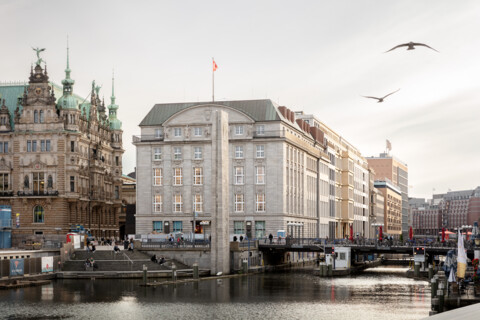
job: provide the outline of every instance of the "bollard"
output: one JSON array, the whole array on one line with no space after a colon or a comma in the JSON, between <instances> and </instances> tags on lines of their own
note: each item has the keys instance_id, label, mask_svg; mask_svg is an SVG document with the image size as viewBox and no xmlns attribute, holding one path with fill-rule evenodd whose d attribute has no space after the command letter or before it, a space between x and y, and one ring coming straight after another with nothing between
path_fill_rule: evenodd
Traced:
<instances>
[{"instance_id":1,"label":"bollard","mask_svg":"<svg viewBox=\"0 0 480 320\"><path fill-rule=\"evenodd\" d=\"M195 263L193 265L193 277L194 279L198 279L199 277L199 270L198 265L199 264Z\"/></svg>"},{"instance_id":2,"label":"bollard","mask_svg":"<svg viewBox=\"0 0 480 320\"><path fill-rule=\"evenodd\" d=\"M177 277L177 273L175 264L172 263L171 269L172 271L172 281L175 282L176 282Z\"/></svg>"},{"instance_id":3,"label":"bollard","mask_svg":"<svg viewBox=\"0 0 480 320\"><path fill-rule=\"evenodd\" d=\"M437 287L437 280L436 278L432 278L431 281L431 297L432 299L436 297L436 292L438 288Z\"/></svg>"},{"instance_id":4,"label":"bollard","mask_svg":"<svg viewBox=\"0 0 480 320\"><path fill-rule=\"evenodd\" d=\"M438 313L439 307L439 298L433 298L431 301L431 308L433 312L436 312L434 313L433 314L434 314ZM432 311L430 314L431 315L432 315Z\"/></svg>"},{"instance_id":5,"label":"bollard","mask_svg":"<svg viewBox=\"0 0 480 320\"><path fill-rule=\"evenodd\" d=\"M328 267L324 261L321 266L322 276L325 277L327 276L328 271Z\"/></svg>"},{"instance_id":6,"label":"bollard","mask_svg":"<svg viewBox=\"0 0 480 320\"><path fill-rule=\"evenodd\" d=\"M440 284L439 282L437 293L437 298L439 299L438 310L439 314L441 312L443 312L444 304L444 289L445 287L442 281Z\"/></svg>"},{"instance_id":7,"label":"bollard","mask_svg":"<svg viewBox=\"0 0 480 320\"><path fill-rule=\"evenodd\" d=\"M248 273L248 262L245 258L242 263L242 267L243 273L246 273L244 274Z\"/></svg>"},{"instance_id":8,"label":"bollard","mask_svg":"<svg viewBox=\"0 0 480 320\"><path fill-rule=\"evenodd\" d=\"M333 267L330 263L328 266L328 276L331 277L333 276Z\"/></svg>"},{"instance_id":9,"label":"bollard","mask_svg":"<svg viewBox=\"0 0 480 320\"><path fill-rule=\"evenodd\" d=\"M143 284L146 284L147 283L148 275L147 270L148 272L148 268L144 263L143 268Z\"/></svg>"},{"instance_id":10,"label":"bollard","mask_svg":"<svg viewBox=\"0 0 480 320\"><path fill-rule=\"evenodd\" d=\"M420 262L415 262L414 269L414 277L417 278L420 276Z\"/></svg>"},{"instance_id":11,"label":"bollard","mask_svg":"<svg viewBox=\"0 0 480 320\"><path fill-rule=\"evenodd\" d=\"M429 279L432 279L433 277L433 267L430 263L429 265L428 270L428 275Z\"/></svg>"}]
</instances>

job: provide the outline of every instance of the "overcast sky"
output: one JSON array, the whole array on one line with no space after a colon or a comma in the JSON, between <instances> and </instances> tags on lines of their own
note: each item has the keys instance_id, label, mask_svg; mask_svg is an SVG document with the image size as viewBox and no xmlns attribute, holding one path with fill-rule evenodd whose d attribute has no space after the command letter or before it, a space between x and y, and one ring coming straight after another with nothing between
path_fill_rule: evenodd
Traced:
<instances>
[{"instance_id":1,"label":"overcast sky","mask_svg":"<svg viewBox=\"0 0 480 320\"><path fill-rule=\"evenodd\" d=\"M359 0L339 1L159 1L49 1L1 0L0 5L0 81L27 80L35 54L31 46L46 48L42 56L47 62L50 79L59 84L64 77L67 34L70 42L70 65L75 83L74 92L85 97L88 93L93 79L103 86L102 92L108 102L111 94L111 72L115 70L117 104L124 131L124 174L133 171L135 166L135 147L131 144L132 136L141 133L138 125L155 103L211 101L211 60L214 56L219 67L215 74L215 100L270 99L293 110L314 114L360 150L364 156L376 156L385 150L385 139L392 142L392 154L408 164L410 196L431 197L432 192L472 189L480 184L480 1L418 1ZM388 53L383 53L395 46L409 41L426 43L440 52L423 47L410 51L400 48ZM365 95L380 97L401 88L382 103L361 97Z\"/></svg>"}]
</instances>

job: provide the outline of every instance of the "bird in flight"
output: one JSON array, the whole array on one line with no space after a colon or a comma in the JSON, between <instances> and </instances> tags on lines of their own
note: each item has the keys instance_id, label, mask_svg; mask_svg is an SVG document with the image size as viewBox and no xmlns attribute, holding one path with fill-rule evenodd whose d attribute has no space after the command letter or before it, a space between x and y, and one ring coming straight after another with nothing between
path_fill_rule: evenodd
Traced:
<instances>
[{"instance_id":1,"label":"bird in flight","mask_svg":"<svg viewBox=\"0 0 480 320\"><path fill-rule=\"evenodd\" d=\"M379 103L383 102L385 98L393 94L394 93L398 92L400 89L397 90L388 94L383 97L380 98L371 96L362 96L366 98L376 99L378 100L377 103Z\"/></svg>"},{"instance_id":2,"label":"bird in flight","mask_svg":"<svg viewBox=\"0 0 480 320\"><path fill-rule=\"evenodd\" d=\"M421 43L420 43L408 42L410 43L406 43L398 45L387 51L385 53L389 52L396 49L397 48L404 47L408 47L407 50L414 50L415 48L415 46L423 46L431 49L437 52L440 52L435 49L425 44Z\"/></svg>"}]
</instances>

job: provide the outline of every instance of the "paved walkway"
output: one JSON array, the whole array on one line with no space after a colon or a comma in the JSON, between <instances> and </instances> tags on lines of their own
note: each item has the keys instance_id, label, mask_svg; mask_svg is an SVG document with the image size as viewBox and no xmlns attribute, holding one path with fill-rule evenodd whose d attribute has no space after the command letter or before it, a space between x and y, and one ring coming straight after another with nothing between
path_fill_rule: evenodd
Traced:
<instances>
[{"instance_id":1,"label":"paved walkway","mask_svg":"<svg viewBox=\"0 0 480 320\"><path fill-rule=\"evenodd\" d=\"M457 319L468 320L473 319L477 320L480 319L480 303L476 303L476 304L448 311L429 317L423 319L434 320L448 320Z\"/></svg>"}]
</instances>

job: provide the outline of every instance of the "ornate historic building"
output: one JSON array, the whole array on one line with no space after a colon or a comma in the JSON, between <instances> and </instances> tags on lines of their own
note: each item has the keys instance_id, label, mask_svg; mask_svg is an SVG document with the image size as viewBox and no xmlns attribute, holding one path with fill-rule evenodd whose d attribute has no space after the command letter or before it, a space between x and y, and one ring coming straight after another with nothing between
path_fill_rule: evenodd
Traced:
<instances>
[{"instance_id":1,"label":"ornate historic building","mask_svg":"<svg viewBox=\"0 0 480 320\"><path fill-rule=\"evenodd\" d=\"M95 236L118 236L121 201L122 173L122 135L121 122L117 118L118 105L115 104L114 85L112 78L112 90L111 103L107 108L99 96L100 87L96 87L93 81L91 93L85 99L73 94L74 80L70 78L69 57L67 48L67 65L61 91L59 87L49 81L46 64L42 67L43 61L38 54L45 49L35 49L38 59L34 67L32 66L28 84L0 84L1 103L0 108L0 206L5 214L11 208L11 223L10 228L12 245L17 246L33 235L41 235L43 239L56 238L52 235L64 235L73 227L81 225ZM6 215L2 217L3 237L8 237L9 228Z\"/></svg>"}]
</instances>

